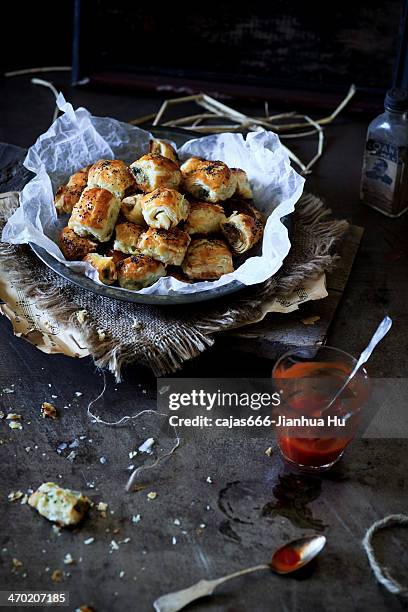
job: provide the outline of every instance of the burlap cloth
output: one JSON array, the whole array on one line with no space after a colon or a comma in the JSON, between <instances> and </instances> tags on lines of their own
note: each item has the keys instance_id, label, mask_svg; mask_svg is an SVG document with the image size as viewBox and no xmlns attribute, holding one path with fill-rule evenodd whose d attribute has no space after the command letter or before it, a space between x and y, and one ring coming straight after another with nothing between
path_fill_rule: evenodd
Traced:
<instances>
[{"instance_id":1,"label":"burlap cloth","mask_svg":"<svg viewBox=\"0 0 408 612\"><path fill-rule=\"evenodd\" d=\"M330 219L330 212L318 197L305 193L297 204L293 219L290 252L278 274L264 283L250 287L221 299L190 305L160 307L132 304L102 297L81 289L62 278L45 266L26 245L17 246L0 243L0 265L4 273L28 295L33 298L41 309L48 312L63 325L72 325L80 330L83 342L93 357L97 367L109 369L119 381L123 364L135 362L149 366L157 376L173 372L182 366L183 362L196 356L214 343L217 332L239 327L258 320L262 313L262 304L274 296L294 290L308 278L318 275L332 268L338 257L335 252L335 245L348 228L347 221ZM14 192L11 197L2 200L0 212L0 232L7 219L18 205L18 194ZM86 310L85 316L78 316L78 311Z\"/></svg>"}]
</instances>

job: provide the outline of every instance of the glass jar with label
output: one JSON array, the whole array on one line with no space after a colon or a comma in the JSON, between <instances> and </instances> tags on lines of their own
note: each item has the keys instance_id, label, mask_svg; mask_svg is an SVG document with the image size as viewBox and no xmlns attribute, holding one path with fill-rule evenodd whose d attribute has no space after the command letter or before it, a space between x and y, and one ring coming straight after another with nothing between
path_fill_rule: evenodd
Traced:
<instances>
[{"instance_id":1,"label":"glass jar with label","mask_svg":"<svg viewBox=\"0 0 408 612\"><path fill-rule=\"evenodd\" d=\"M361 181L360 196L363 203L377 210L390 217L398 217L408 210L408 90L394 88L387 92L384 105L386 111L374 119L368 127Z\"/></svg>"}]
</instances>

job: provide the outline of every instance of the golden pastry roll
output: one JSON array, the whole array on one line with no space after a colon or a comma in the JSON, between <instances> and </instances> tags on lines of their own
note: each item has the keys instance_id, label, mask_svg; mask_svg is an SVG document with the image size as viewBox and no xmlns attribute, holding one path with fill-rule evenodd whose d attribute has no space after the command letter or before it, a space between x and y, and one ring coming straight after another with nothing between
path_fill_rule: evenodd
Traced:
<instances>
[{"instance_id":1,"label":"golden pastry roll","mask_svg":"<svg viewBox=\"0 0 408 612\"><path fill-rule=\"evenodd\" d=\"M69 179L66 185L61 186L57 189L54 200L55 207L58 213L71 213L74 206L78 201L83 191L87 185L88 173L91 166L84 167L72 175Z\"/></svg>"},{"instance_id":2,"label":"golden pastry roll","mask_svg":"<svg viewBox=\"0 0 408 612\"><path fill-rule=\"evenodd\" d=\"M131 290L138 290L151 285L160 278L166 276L166 271L164 265L160 262L144 254L138 254L127 258L118 263L117 267L118 279L119 285L123 288Z\"/></svg>"},{"instance_id":3,"label":"golden pastry roll","mask_svg":"<svg viewBox=\"0 0 408 612\"><path fill-rule=\"evenodd\" d=\"M96 252L98 245L97 243L85 237L78 236L73 230L66 226L60 233L59 238L59 246L65 258L69 261L78 261L83 259L87 254Z\"/></svg>"},{"instance_id":4,"label":"golden pastry roll","mask_svg":"<svg viewBox=\"0 0 408 612\"><path fill-rule=\"evenodd\" d=\"M141 234L145 231L145 227L129 222L125 222L116 225L115 230L115 239L113 249L128 254L134 254L138 251L137 246Z\"/></svg>"},{"instance_id":5,"label":"golden pastry roll","mask_svg":"<svg viewBox=\"0 0 408 612\"><path fill-rule=\"evenodd\" d=\"M225 222L226 218L223 207L217 204L213 204L202 202L195 202L190 204L190 211L184 230L191 235L198 234L202 234L206 235L220 232L221 227L221 223Z\"/></svg>"},{"instance_id":6,"label":"golden pastry roll","mask_svg":"<svg viewBox=\"0 0 408 612\"><path fill-rule=\"evenodd\" d=\"M98 277L100 281L104 284L109 285L113 284L117 279L117 275L115 263L113 257L106 256L100 255L96 253L91 253L86 256L82 261L88 262L98 273Z\"/></svg>"},{"instance_id":7,"label":"golden pastry roll","mask_svg":"<svg viewBox=\"0 0 408 612\"><path fill-rule=\"evenodd\" d=\"M121 160L100 160L90 167L88 177L88 187L97 187L105 189L113 193L120 201L130 191L135 190L135 182L132 174L128 166Z\"/></svg>"},{"instance_id":8,"label":"golden pastry roll","mask_svg":"<svg viewBox=\"0 0 408 612\"><path fill-rule=\"evenodd\" d=\"M116 223L120 208L120 200L115 197L110 191L102 188L88 187L83 192L78 202L74 207L67 226L80 236L92 236L101 242L109 241Z\"/></svg>"},{"instance_id":9,"label":"golden pastry roll","mask_svg":"<svg viewBox=\"0 0 408 612\"><path fill-rule=\"evenodd\" d=\"M138 245L139 251L167 265L173 265L178 266L182 263L191 239L187 233L178 228L170 230L159 229L153 228L149 228L140 238Z\"/></svg>"},{"instance_id":10,"label":"golden pastry roll","mask_svg":"<svg viewBox=\"0 0 408 612\"><path fill-rule=\"evenodd\" d=\"M182 221L186 220L188 216L190 207L189 203L185 196L173 189L167 189L159 188L145 195L141 201L141 207L143 216L146 223L151 227L166 229L167 230L176 227Z\"/></svg>"},{"instance_id":11,"label":"golden pastry roll","mask_svg":"<svg viewBox=\"0 0 408 612\"><path fill-rule=\"evenodd\" d=\"M227 218L226 222L222 224L221 228L223 233L232 249L235 254L243 254L255 245L261 238L263 234L263 225L259 220L246 214L234 212L231 216Z\"/></svg>"},{"instance_id":12,"label":"golden pastry roll","mask_svg":"<svg viewBox=\"0 0 408 612\"><path fill-rule=\"evenodd\" d=\"M201 163L205 161L203 158L197 157L191 157L186 160L181 164L180 169L182 176L183 179L189 174L194 171L199 167Z\"/></svg>"},{"instance_id":13,"label":"golden pastry roll","mask_svg":"<svg viewBox=\"0 0 408 612\"><path fill-rule=\"evenodd\" d=\"M253 197L252 189L251 188L248 177L245 171L239 168L231 168L231 172L235 181L235 190L233 195L238 198L248 199L252 199Z\"/></svg>"},{"instance_id":14,"label":"golden pastry roll","mask_svg":"<svg viewBox=\"0 0 408 612\"><path fill-rule=\"evenodd\" d=\"M183 271L188 278L196 280L214 280L218 279L223 275L234 271L231 251L223 240L201 238L192 240L182 264Z\"/></svg>"},{"instance_id":15,"label":"golden pastry roll","mask_svg":"<svg viewBox=\"0 0 408 612\"><path fill-rule=\"evenodd\" d=\"M124 217L129 221L134 223L138 225L145 225L145 223L142 212L141 203L144 194L134 194L123 199L121 203L121 212Z\"/></svg>"},{"instance_id":16,"label":"golden pastry roll","mask_svg":"<svg viewBox=\"0 0 408 612\"><path fill-rule=\"evenodd\" d=\"M130 167L136 182L137 188L144 192L150 192L158 188L168 188L177 190L181 181L181 173L178 164L174 161L162 155L158 154L149 153L132 163Z\"/></svg>"},{"instance_id":17,"label":"golden pastry roll","mask_svg":"<svg viewBox=\"0 0 408 612\"><path fill-rule=\"evenodd\" d=\"M52 482L43 483L28 499L28 504L39 512L39 514L51 521L56 523L61 526L65 526L76 525L81 521L91 505L91 500L80 492L62 488Z\"/></svg>"},{"instance_id":18,"label":"golden pastry roll","mask_svg":"<svg viewBox=\"0 0 408 612\"><path fill-rule=\"evenodd\" d=\"M116 267L119 262L128 257L128 254L113 249L109 249L106 254L107 256L112 258L115 265Z\"/></svg>"},{"instance_id":19,"label":"golden pastry roll","mask_svg":"<svg viewBox=\"0 0 408 612\"><path fill-rule=\"evenodd\" d=\"M178 163L178 156L173 146L166 142L162 140L156 139L152 139L149 144L149 153L158 154L171 160Z\"/></svg>"},{"instance_id":20,"label":"golden pastry roll","mask_svg":"<svg viewBox=\"0 0 408 612\"><path fill-rule=\"evenodd\" d=\"M226 164L221 161L203 161L197 165L195 169L183 174L183 185L186 191L198 199L204 201L213 203L225 200L229 198L234 194L236 186L236 181L231 171Z\"/></svg>"}]
</instances>

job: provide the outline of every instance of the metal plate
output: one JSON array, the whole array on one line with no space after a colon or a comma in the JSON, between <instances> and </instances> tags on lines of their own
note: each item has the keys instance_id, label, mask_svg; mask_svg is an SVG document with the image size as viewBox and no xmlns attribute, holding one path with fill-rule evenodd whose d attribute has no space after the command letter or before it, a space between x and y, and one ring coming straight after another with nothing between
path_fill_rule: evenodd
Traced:
<instances>
[{"instance_id":1,"label":"metal plate","mask_svg":"<svg viewBox=\"0 0 408 612\"><path fill-rule=\"evenodd\" d=\"M102 296L128 302L161 305L170 305L196 303L215 299L238 292L246 286L238 281L233 281L227 285L217 288L197 292L193 294L178 294L174 293L166 295L145 295L107 285L99 285L89 278L72 270L54 258L44 249L33 243L29 243L33 251L46 266L65 279L82 288ZM194 136L192 133L177 129L169 129L158 127L153 127L148 130L154 135L161 138L174 141L179 147ZM291 222L290 216L282 217L282 222L287 226L290 233Z\"/></svg>"}]
</instances>

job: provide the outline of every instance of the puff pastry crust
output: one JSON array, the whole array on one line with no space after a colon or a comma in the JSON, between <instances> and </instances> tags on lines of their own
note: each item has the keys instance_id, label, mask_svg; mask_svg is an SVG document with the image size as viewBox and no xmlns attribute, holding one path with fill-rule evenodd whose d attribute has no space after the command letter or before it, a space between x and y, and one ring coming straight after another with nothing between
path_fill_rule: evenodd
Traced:
<instances>
[{"instance_id":1,"label":"puff pastry crust","mask_svg":"<svg viewBox=\"0 0 408 612\"><path fill-rule=\"evenodd\" d=\"M212 204L204 202L196 202L191 204L190 205L190 212L185 225L185 231L191 235L198 234L206 235L220 232L221 227L221 223L225 222L226 218L223 207L217 204Z\"/></svg>"},{"instance_id":2,"label":"puff pastry crust","mask_svg":"<svg viewBox=\"0 0 408 612\"><path fill-rule=\"evenodd\" d=\"M139 254L127 258L118 263L117 269L119 285L123 288L133 290L138 290L151 285L161 277L166 276L166 271L164 265L160 262L144 254Z\"/></svg>"},{"instance_id":3,"label":"puff pastry crust","mask_svg":"<svg viewBox=\"0 0 408 612\"><path fill-rule=\"evenodd\" d=\"M235 187L234 196L240 198L248 199L252 199L253 197L252 189L251 188L248 177L245 171L239 168L231 168L231 172L235 181Z\"/></svg>"},{"instance_id":4,"label":"puff pastry crust","mask_svg":"<svg viewBox=\"0 0 408 612\"><path fill-rule=\"evenodd\" d=\"M137 187L144 192L150 192L158 188L163 188L178 189L181 181L181 173L177 163L159 154L149 153L132 163L130 167L136 182Z\"/></svg>"},{"instance_id":5,"label":"puff pastry crust","mask_svg":"<svg viewBox=\"0 0 408 612\"><path fill-rule=\"evenodd\" d=\"M263 227L261 222L257 219L246 214L234 212L221 227L223 233L232 249L235 254L243 254L251 248L261 239L263 232Z\"/></svg>"},{"instance_id":6,"label":"puff pastry crust","mask_svg":"<svg viewBox=\"0 0 408 612\"><path fill-rule=\"evenodd\" d=\"M58 213L71 213L74 206L78 201L87 184L89 170L91 166L84 167L70 177L66 185L63 185L58 188L55 195L54 202L56 209Z\"/></svg>"},{"instance_id":7,"label":"puff pastry crust","mask_svg":"<svg viewBox=\"0 0 408 612\"><path fill-rule=\"evenodd\" d=\"M156 139L152 139L149 144L149 152L153 154L158 154L171 160L178 163L178 156L174 148L168 143L162 140Z\"/></svg>"},{"instance_id":8,"label":"puff pastry crust","mask_svg":"<svg viewBox=\"0 0 408 612\"><path fill-rule=\"evenodd\" d=\"M186 160L181 164L180 169L183 179L198 168L203 161L204 161L203 158L195 157L191 157Z\"/></svg>"},{"instance_id":9,"label":"puff pastry crust","mask_svg":"<svg viewBox=\"0 0 408 612\"><path fill-rule=\"evenodd\" d=\"M226 164L221 161L203 161L196 165L194 170L184 172L183 177L183 184L186 191L198 199L213 203L216 202L226 200L234 194L236 187L236 181L231 171Z\"/></svg>"},{"instance_id":10,"label":"puff pastry crust","mask_svg":"<svg viewBox=\"0 0 408 612\"><path fill-rule=\"evenodd\" d=\"M123 199L121 203L121 212L124 217L129 221L135 223L139 225L145 225L144 217L143 217L141 205L143 194L134 194Z\"/></svg>"},{"instance_id":11,"label":"puff pastry crust","mask_svg":"<svg viewBox=\"0 0 408 612\"><path fill-rule=\"evenodd\" d=\"M158 188L152 192L142 197L141 204L142 213L145 221L150 227L160 228L168 230L177 226L182 221L186 220L189 214L190 206L188 201L185 196L173 189L162 189Z\"/></svg>"},{"instance_id":12,"label":"puff pastry crust","mask_svg":"<svg viewBox=\"0 0 408 612\"><path fill-rule=\"evenodd\" d=\"M91 265L97 270L99 279L103 284L110 285L114 283L117 279L116 267L114 262L113 257L106 256L100 255L96 253L88 254L88 255L83 259Z\"/></svg>"},{"instance_id":13,"label":"puff pastry crust","mask_svg":"<svg viewBox=\"0 0 408 612\"><path fill-rule=\"evenodd\" d=\"M128 254L135 254L137 251L137 246L140 236L145 230L145 228L139 225L129 222L125 222L116 225L115 230L115 235L116 237L114 242L113 249Z\"/></svg>"},{"instance_id":14,"label":"puff pastry crust","mask_svg":"<svg viewBox=\"0 0 408 612\"><path fill-rule=\"evenodd\" d=\"M182 262L184 258L191 239L187 233L178 228L170 230L159 229L153 228L149 228L141 237L138 245L141 252L160 261L165 264L179 266Z\"/></svg>"},{"instance_id":15,"label":"puff pastry crust","mask_svg":"<svg viewBox=\"0 0 408 612\"><path fill-rule=\"evenodd\" d=\"M28 499L28 504L39 512L39 514L51 521L63 526L75 525L81 521L91 504L91 500L80 492L62 488L52 482L43 483Z\"/></svg>"},{"instance_id":16,"label":"puff pastry crust","mask_svg":"<svg viewBox=\"0 0 408 612\"><path fill-rule=\"evenodd\" d=\"M96 252L98 245L97 243L87 238L78 236L73 230L66 226L60 233L59 238L59 246L65 258L69 261L77 261L81 260L90 253Z\"/></svg>"},{"instance_id":17,"label":"puff pastry crust","mask_svg":"<svg viewBox=\"0 0 408 612\"><path fill-rule=\"evenodd\" d=\"M223 240L216 239L212 240L204 238L192 240L182 265L183 272L188 278L196 280L214 280L218 279L223 275L231 272L234 270L231 251Z\"/></svg>"},{"instance_id":18,"label":"puff pastry crust","mask_svg":"<svg viewBox=\"0 0 408 612\"><path fill-rule=\"evenodd\" d=\"M116 198L121 200L129 190L135 190L135 182L133 176L128 167L122 160L100 160L90 167L88 177L88 186L102 188L107 190L114 194Z\"/></svg>"},{"instance_id":19,"label":"puff pastry crust","mask_svg":"<svg viewBox=\"0 0 408 612\"><path fill-rule=\"evenodd\" d=\"M75 205L68 223L68 227L75 231L75 233L81 236L92 236L101 242L105 242L109 240L112 234L120 209L120 200L115 197L110 191L102 188L88 187L83 192L77 204Z\"/></svg>"}]
</instances>

